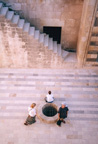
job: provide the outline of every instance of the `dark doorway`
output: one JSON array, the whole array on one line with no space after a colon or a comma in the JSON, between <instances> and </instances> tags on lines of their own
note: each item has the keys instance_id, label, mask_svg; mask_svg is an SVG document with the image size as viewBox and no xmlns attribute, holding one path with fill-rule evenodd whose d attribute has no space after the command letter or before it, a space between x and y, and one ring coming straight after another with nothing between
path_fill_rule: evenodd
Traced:
<instances>
[{"instance_id":1,"label":"dark doorway","mask_svg":"<svg viewBox=\"0 0 98 144\"><path fill-rule=\"evenodd\" d=\"M50 38L53 38L53 41L57 41L58 44L62 43L61 42L61 27L52 27L44 26L43 28L43 32L49 35Z\"/></svg>"}]
</instances>

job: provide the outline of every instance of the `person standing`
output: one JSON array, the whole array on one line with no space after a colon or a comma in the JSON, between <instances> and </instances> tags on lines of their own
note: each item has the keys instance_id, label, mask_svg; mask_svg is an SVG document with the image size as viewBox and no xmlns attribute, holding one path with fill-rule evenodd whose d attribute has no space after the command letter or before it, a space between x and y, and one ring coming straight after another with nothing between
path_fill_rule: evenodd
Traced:
<instances>
[{"instance_id":1,"label":"person standing","mask_svg":"<svg viewBox=\"0 0 98 144\"><path fill-rule=\"evenodd\" d=\"M45 98L45 101L48 103L52 103L54 101L54 97L52 93L50 92L52 91L49 91Z\"/></svg>"},{"instance_id":2,"label":"person standing","mask_svg":"<svg viewBox=\"0 0 98 144\"><path fill-rule=\"evenodd\" d=\"M58 114L58 118L57 125L60 126L61 126L61 122L65 123L65 120L63 119L67 118L69 109L67 108L69 107L67 107L65 102L64 101L59 109Z\"/></svg>"},{"instance_id":3,"label":"person standing","mask_svg":"<svg viewBox=\"0 0 98 144\"><path fill-rule=\"evenodd\" d=\"M35 117L36 119L36 109L35 108L36 104L34 103L33 102L29 108L28 106L28 110L29 114L24 124L24 125L28 125L32 124L36 122Z\"/></svg>"}]
</instances>

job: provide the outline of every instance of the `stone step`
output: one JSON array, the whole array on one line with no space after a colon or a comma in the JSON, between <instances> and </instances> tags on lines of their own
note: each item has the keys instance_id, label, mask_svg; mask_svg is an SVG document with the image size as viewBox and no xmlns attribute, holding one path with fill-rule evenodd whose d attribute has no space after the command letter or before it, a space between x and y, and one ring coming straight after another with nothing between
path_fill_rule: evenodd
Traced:
<instances>
[{"instance_id":1,"label":"stone step","mask_svg":"<svg viewBox=\"0 0 98 144\"><path fill-rule=\"evenodd\" d=\"M98 114L98 108L93 108L95 109L89 108L85 108L87 109L83 108L79 108L81 107L75 108L77 107L73 108L75 107L69 107L69 108L72 114L73 113L84 113L88 114L86 113L91 114ZM8 108L10 109L9 106ZM24 109L25 109L25 108L24 107Z\"/></svg>"},{"instance_id":2,"label":"stone step","mask_svg":"<svg viewBox=\"0 0 98 144\"><path fill-rule=\"evenodd\" d=\"M96 13L96 17L98 18L98 10Z\"/></svg>"},{"instance_id":3,"label":"stone step","mask_svg":"<svg viewBox=\"0 0 98 144\"><path fill-rule=\"evenodd\" d=\"M40 35L40 31L39 30L35 30L34 37L34 38L38 40Z\"/></svg>"},{"instance_id":4,"label":"stone step","mask_svg":"<svg viewBox=\"0 0 98 144\"><path fill-rule=\"evenodd\" d=\"M91 117L98 118L98 111L87 111L83 110L85 111L79 110L70 110L68 115L69 119L71 117L81 117L82 118L83 117L88 118L86 117L91 118L89 117L93 118ZM19 106L16 110L13 106L13 109L0 110L0 117L2 115L9 114L11 116L13 114L17 115L17 117L19 113L20 117L23 113L23 115L27 115L28 114L27 109L27 107L23 108L25 107L21 108ZM30 104L29 102L29 104L28 107Z\"/></svg>"},{"instance_id":5,"label":"stone step","mask_svg":"<svg viewBox=\"0 0 98 144\"><path fill-rule=\"evenodd\" d=\"M29 32L30 27L30 23L24 23L24 25L23 29L25 32Z\"/></svg>"},{"instance_id":6,"label":"stone step","mask_svg":"<svg viewBox=\"0 0 98 144\"><path fill-rule=\"evenodd\" d=\"M97 54L98 52L98 50L92 50L90 51L89 49L88 54Z\"/></svg>"},{"instance_id":7,"label":"stone step","mask_svg":"<svg viewBox=\"0 0 98 144\"><path fill-rule=\"evenodd\" d=\"M96 33L98 33L98 26L94 26L93 28L93 32Z\"/></svg>"},{"instance_id":8,"label":"stone step","mask_svg":"<svg viewBox=\"0 0 98 144\"><path fill-rule=\"evenodd\" d=\"M91 114L98 114L98 106L97 104L97 108L92 107L96 105L89 106L88 104L87 107L79 107L78 105L78 108L76 104L76 107L72 106L71 104L71 107L69 103L68 107L71 113L83 113L88 114L86 113ZM18 106L16 102L16 104L7 103L9 104L5 103L3 103L5 104L1 103L1 110L0 111L9 111L10 110L14 111L17 110L15 111L23 110L21 111L26 111L28 106L30 105L30 102L25 104L24 103L20 103L20 106L18 102ZM6 109L3 110L3 106L6 105ZM37 102L36 100L35 102ZM58 107L60 107L59 105Z\"/></svg>"},{"instance_id":9,"label":"stone step","mask_svg":"<svg viewBox=\"0 0 98 144\"><path fill-rule=\"evenodd\" d=\"M81 93L77 93L75 94L73 93L69 95L67 93L65 94L57 94L59 93L55 94L53 92L53 94L55 98L56 103L57 101L61 103L63 101L68 102L68 101L72 102L70 101L75 101L79 102L77 101L81 102L79 101L83 102L81 101L90 102L98 102L98 97L96 93L96 95L92 94L86 95L87 94L82 95ZM13 98L17 99L21 99L20 100L24 98L24 100L32 100L43 101L45 96L46 96L47 92L45 93L39 94L41 93L32 94L34 93L28 94L30 93L26 94L28 93L2 93L1 91L0 95L0 99L3 100L7 99L5 98L15 99ZM76 104L70 104L70 107L76 107L78 106L79 107L88 107L87 105L84 105L84 102L82 105L78 104L77 105L77 106L76 105ZM95 108L98 108L98 106L96 107L96 105L93 107L91 104L89 107Z\"/></svg>"},{"instance_id":10,"label":"stone step","mask_svg":"<svg viewBox=\"0 0 98 144\"><path fill-rule=\"evenodd\" d=\"M74 107L76 108L72 107L69 106L70 112L73 113L79 113L92 114L97 114L98 116L98 108L92 108L94 109L90 108L85 108L77 107L79 108ZM17 105L17 104L13 106L8 105L10 106L6 105L6 104L5 102L6 107L7 108L3 110L2 108L0 111L1 112L8 112L12 111L17 112L18 111L22 111L26 112L27 111L27 107L31 104L29 103L25 105L21 105L23 104ZM0 107L3 108L3 105Z\"/></svg>"},{"instance_id":11,"label":"stone step","mask_svg":"<svg viewBox=\"0 0 98 144\"><path fill-rule=\"evenodd\" d=\"M18 24L19 19L19 15L14 15L12 19L12 23L17 24Z\"/></svg>"},{"instance_id":12,"label":"stone step","mask_svg":"<svg viewBox=\"0 0 98 144\"><path fill-rule=\"evenodd\" d=\"M45 35L44 44L46 46L50 45L49 44L49 35Z\"/></svg>"},{"instance_id":13,"label":"stone step","mask_svg":"<svg viewBox=\"0 0 98 144\"><path fill-rule=\"evenodd\" d=\"M89 61L87 61L85 66L88 67L92 65L93 66L96 68L98 67L98 62L94 61L93 62L90 58Z\"/></svg>"},{"instance_id":14,"label":"stone step","mask_svg":"<svg viewBox=\"0 0 98 144\"><path fill-rule=\"evenodd\" d=\"M1 4L0 2L0 11L3 6L2 2Z\"/></svg>"},{"instance_id":15,"label":"stone step","mask_svg":"<svg viewBox=\"0 0 98 144\"><path fill-rule=\"evenodd\" d=\"M86 114L81 112L81 113L71 113L69 112L68 117L69 117L69 119L71 119L71 117L75 117L76 118L77 117L77 118L85 118L85 119L88 118L89 119L89 118L92 118L92 116L97 120L98 120L98 114L97 113L96 114L92 114L92 113L91 114ZM81 113L82 113L82 114Z\"/></svg>"},{"instance_id":16,"label":"stone step","mask_svg":"<svg viewBox=\"0 0 98 144\"><path fill-rule=\"evenodd\" d=\"M69 76L65 75L64 76L54 75L56 76L50 75L40 75L36 76L32 75L28 76L30 75L16 75L10 76L12 75L7 75L3 76L5 75L0 75L0 82L9 81L17 81L15 82L19 81L17 82L22 81L20 82L26 81L30 82L35 81L52 82L52 83L55 82L61 82L58 84L65 83L74 83L72 82L76 83L75 82L83 84L86 83L89 87L89 83L90 84L98 83L98 76L92 77L94 76L85 76L87 77L79 76L74 77L76 76L71 76L67 75Z\"/></svg>"},{"instance_id":17,"label":"stone step","mask_svg":"<svg viewBox=\"0 0 98 144\"><path fill-rule=\"evenodd\" d=\"M56 53L57 53L57 41L54 41L53 44L53 52Z\"/></svg>"},{"instance_id":18,"label":"stone step","mask_svg":"<svg viewBox=\"0 0 98 144\"><path fill-rule=\"evenodd\" d=\"M38 81L49 82L47 81L51 82L49 81L54 82L77 82L81 83L81 82L85 83L84 82L88 84L89 85L88 83L98 83L98 76L97 78L95 77L96 78L90 77L92 78L88 77L83 78L77 77L59 77L58 75L58 78L54 77L50 76L52 77L48 77L48 75L46 76L39 76L35 77L37 76L33 77L35 76L21 77L15 77L17 76L10 78L12 77L2 77L4 78L0 77L0 81L31 81L29 82L34 81Z\"/></svg>"},{"instance_id":19,"label":"stone step","mask_svg":"<svg viewBox=\"0 0 98 144\"><path fill-rule=\"evenodd\" d=\"M9 77L10 79L10 77L13 78L16 76L17 77L26 77L24 76L29 77L48 77L46 76L51 77L60 77L58 78L62 77L60 78L64 77L67 78L65 77L77 78L81 78L79 79L84 78L85 80L85 78L89 79L87 78L95 78L93 79L98 78L98 74L92 73L93 74L89 73L90 74L84 73L80 73L79 75L78 71L75 75L74 71L69 71L69 73L65 72L67 73L63 73L63 69L62 72L62 74L59 73L59 70L56 74L54 70L52 74L52 71L49 71L50 72L51 73L45 73L47 72L48 72L48 70L47 68L46 72L44 71L39 72L41 71L35 71L25 72L21 71L22 69L19 71L17 70L15 73L14 71L10 72L10 71L2 73L1 71L0 73L0 77L4 77L5 78Z\"/></svg>"},{"instance_id":20,"label":"stone step","mask_svg":"<svg viewBox=\"0 0 98 144\"><path fill-rule=\"evenodd\" d=\"M13 103L15 104L13 105L12 106L10 102L9 105L5 103L6 107L5 105L5 109L3 109L3 105L1 105L0 113L1 112L21 112L19 113L24 112L28 111L27 110L27 107L32 103L30 102L25 104L24 103L20 103L20 105L18 104L17 106L17 103ZM96 114L98 117L98 108L94 109L95 108L92 109L88 108L84 108L84 109L80 107L81 108L71 107L69 105L68 109L69 107L69 113L72 114L77 114L75 115L79 114L88 115L90 116L91 115L89 114L94 115ZM38 104L37 107L40 105L36 102L38 101L33 101ZM59 107L57 108L61 107L57 104L55 104Z\"/></svg>"},{"instance_id":21,"label":"stone step","mask_svg":"<svg viewBox=\"0 0 98 144\"><path fill-rule=\"evenodd\" d=\"M36 80L34 81L38 81L49 82L47 81L52 82L60 82L60 84L65 82L67 83L71 82L70 83L72 82L73 84L73 82L84 83L82 84L87 83L88 87L89 85L89 83L98 83L98 76L92 77L94 76L84 76L86 77L80 76L71 76L67 75L69 76L65 75L64 76L54 75L56 76L50 75L37 75L39 76L35 75L36 76L32 75L27 75L23 74L25 75L11 75L13 76L9 75L0 75L0 81L31 81L29 82Z\"/></svg>"},{"instance_id":22,"label":"stone step","mask_svg":"<svg viewBox=\"0 0 98 144\"><path fill-rule=\"evenodd\" d=\"M3 76L11 76L9 77L18 76L37 76L35 77L42 76L47 76L54 77L56 76L61 77L65 77L63 76L68 77L95 77L93 78L98 77L97 70L93 71L95 70L91 70L87 69L83 71L84 70L79 71L81 70L75 69L77 70L71 69L68 70L68 68L65 72L65 69L60 70L62 69L40 69L40 72L39 69L17 69L15 72L15 69L10 69L12 70L8 69L0 69L0 75Z\"/></svg>"},{"instance_id":23,"label":"stone step","mask_svg":"<svg viewBox=\"0 0 98 144\"><path fill-rule=\"evenodd\" d=\"M37 80L33 81L1 81L0 83L0 87L4 87L7 86L12 87L10 86L19 87L41 87L45 88L46 85L46 87L55 88L62 88L66 87L64 88L68 87L71 88L69 87L74 88L88 88L86 89L91 88L96 88L97 90L98 86L98 82L96 83L88 83L90 84L83 82L77 82L79 83L73 82L61 82L63 83L54 82L50 81L52 82L45 81L45 82L38 80L40 81L35 81Z\"/></svg>"},{"instance_id":24,"label":"stone step","mask_svg":"<svg viewBox=\"0 0 98 144\"><path fill-rule=\"evenodd\" d=\"M35 76L32 74L30 75L26 74L28 75L24 74L24 75L19 74L21 75L17 74L19 75L11 75L13 76L9 75L0 75L0 80L3 81L11 81L9 80L14 81L26 81L24 80L29 81L29 80L32 81L32 80L39 81L37 80L42 81L40 80L45 81L51 80L49 81L53 82L51 81L58 82L75 82L75 81L77 82L90 83L88 82L93 83L97 83L98 81L98 76L95 75L94 77L92 76L83 76L85 77L78 75L77 76L71 75L73 76L67 75L58 76L60 75L35 75Z\"/></svg>"},{"instance_id":25,"label":"stone step","mask_svg":"<svg viewBox=\"0 0 98 144\"><path fill-rule=\"evenodd\" d=\"M6 15L8 11L8 7L2 7L0 11L0 15L5 16L6 16Z\"/></svg>"},{"instance_id":26,"label":"stone step","mask_svg":"<svg viewBox=\"0 0 98 144\"><path fill-rule=\"evenodd\" d=\"M97 54L87 54L87 59L92 59L90 60L94 59L96 62Z\"/></svg>"},{"instance_id":27,"label":"stone step","mask_svg":"<svg viewBox=\"0 0 98 144\"><path fill-rule=\"evenodd\" d=\"M92 36L91 38L91 42L97 42L98 40L98 36Z\"/></svg>"},{"instance_id":28,"label":"stone step","mask_svg":"<svg viewBox=\"0 0 98 144\"><path fill-rule=\"evenodd\" d=\"M49 44L48 48L49 50L53 50L53 38L49 38Z\"/></svg>"},{"instance_id":29,"label":"stone step","mask_svg":"<svg viewBox=\"0 0 98 144\"><path fill-rule=\"evenodd\" d=\"M84 97L86 98L84 99L89 99L96 98L97 100L97 94L93 94L79 93L69 93L71 94L65 93L67 94L63 93L54 93L53 91L53 94L56 100L57 99L60 101L58 102L63 101L67 101L65 100L69 97L73 99L73 98L80 99ZM33 94L31 93L18 93L12 92L11 94L7 93L6 93L3 92L5 91L1 92L1 97L14 97L21 98L23 96L26 98L32 97L32 101L34 96L35 97L37 97L33 99L36 100L38 98L40 98L40 101L42 98L43 100L46 95L48 93L46 91L44 92L39 93L41 92L37 93L39 92L37 92Z\"/></svg>"},{"instance_id":30,"label":"stone step","mask_svg":"<svg viewBox=\"0 0 98 144\"><path fill-rule=\"evenodd\" d=\"M42 73L44 74L40 73L32 73L34 72L30 73L24 73L18 72L20 73L0 73L0 79L3 80L12 80L10 79L14 80L16 77L16 79L19 78L18 80L21 80L21 78L24 79L22 78L27 79L28 79L28 80L32 78L39 79L47 79L48 76L48 79L54 79L52 80L56 79L57 80L62 79L60 80L66 79L70 79L78 81L76 80L80 81L79 80L81 81L82 79L83 81L86 80L93 80L96 82L98 81L95 81L96 80L98 80L98 75L92 74L93 75L89 74L91 75L82 74L78 74L76 75L71 73L67 74L68 73L64 74L60 75L62 74L55 74L49 73L51 74Z\"/></svg>"},{"instance_id":31,"label":"stone step","mask_svg":"<svg viewBox=\"0 0 98 144\"><path fill-rule=\"evenodd\" d=\"M23 88L28 87L36 87L36 88L40 87L45 88L45 86L50 88L56 88L54 89L61 88L59 89L64 88L68 88L66 87L71 88L87 88L85 89L92 88L96 88L97 90L98 86L98 83L89 83L89 86L88 84L84 82L85 83L77 82L79 83L73 82L64 82L60 83L56 82L50 82L46 81L48 82L39 81L35 82L37 81L30 81L32 82L28 81L16 81L18 82L14 81L1 81L0 84L1 89L3 87L25 87Z\"/></svg>"},{"instance_id":32,"label":"stone step","mask_svg":"<svg viewBox=\"0 0 98 144\"><path fill-rule=\"evenodd\" d=\"M8 20L12 20L13 16L14 16L14 12L12 11L8 11L6 17Z\"/></svg>"},{"instance_id":33,"label":"stone step","mask_svg":"<svg viewBox=\"0 0 98 144\"><path fill-rule=\"evenodd\" d=\"M66 56L64 61L67 62L71 62L76 63L77 61L77 57L76 53L72 53L70 52L67 57Z\"/></svg>"},{"instance_id":34,"label":"stone step","mask_svg":"<svg viewBox=\"0 0 98 144\"><path fill-rule=\"evenodd\" d=\"M57 47L57 52L60 57L62 55L62 51L61 44L58 44Z\"/></svg>"},{"instance_id":35,"label":"stone step","mask_svg":"<svg viewBox=\"0 0 98 144\"><path fill-rule=\"evenodd\" d=\"M36 97L36 93L31 93L35 96L30 96L29 93L25 94L27 93L22 94L24 93L21 93L21 97L17 96L17 94L15 94L15 90L12 97L9 94L11 93L7 93L8 97L7 98L5 94L0 94L4 96L2 97L0 97L0 120L1 118L6 119L23 119L27 117L28 113L27 108L31 103L31 101L35 102L37 103L37 107L44 99L44 97ZM55 102L53 103L57 103L58 107L59 107L62 101L66 101L66 103L68 106L70 111L69 112L68 116L68 120L83 121L89 121L93 122L98 121L98 97L97 99L91 98L93 99L85 98L80 98L79 100L79 96L77 99L73 98L68 98L58 97L60 98L55 97ZM24 97L24 94L26 95L28 97ZM40 91L39 94L40 96ZM45 97L45 92L44 95Z\"/></svg>"},{"instance_id":36,"label":"stone step","mask_svg":"<svg viewBox=\"0 0 98 144\"><path fill-rule=\"evenodd\" d=\"M10 75L14 75L13 74L17 75L21 75L23 74L28 75L32 75L36 76L41 75L42 77L42 75L46 76L47 74L47 76L51 75L56 76L62 76L66 75L69 76L67 75L72 76L79 76L84 77L88 76L89 77L93 76L94 77L98 76L98 70L96 69L86 69L88 68L84 69L16 69L12 68L14 69L4 68L0 68L0 74L5 74L6 76L6 73Z\"/></svg>"},{"instance_id":37,"label":"stone step","mask_svg":"<svg viewBox=\"0 0 98 144\"><path fill-rule=\"evenodd\" d=\"M44 43L44 37L45 39L44 34L45 33L41 34L40 34L39 38L39 42L42 43Z\"/></svg>"},{"instance_id":38,"label":"stone step","mask_svg":"<svg viewBox=\"0 0 98 144\"><path fill-rule=\"evenodd\" d=\"M94 122L96 125L97 127L97 124L96 124L98 120L98 118L89 118L81 117L83 118L73 117L69 117L71 118L67 118L66 123L69 124L69 120L70 121L74 122L72 123L76 122L74 123L78 122L78 124L80 123L81 125L81 122L84 123L84 122L87 123L87 122L90 123ZM26 113L24 116L17 115L19 116L13 116L12 114L10 117L8 113L4 115L2 116L4 117L0 116L0 119L4 120L8 120L6 121L11 120L12 120L12 124L15 119L15 123L17 119L17 123L22 120L21 124L22 126L23 122L27 117ZM38 123L39 119L37 117L37 122L36 123L39 127L39 123L40 123L41 126L41 123L39 121ZM45 124L46 127L45 122L44 125L43 124L42 129ZM43 144L42 138L39 140L42 141ZM37 144L35 140L34 138L34 142ZM85 131L84 129L83 133ZM93 129L92 132L93 134ZM75 138L76 140L76 135ZM44 142L46 141L45 139ZM80 126L80 125L77 125L79 126ZM72 137L71 135L70 137ZM73 132L74 134L74 131Z\"/></svg>"},{"instance_id":39,"label":"stone step","mask_svg":"<svg viewBox=\"0 0 98 144\"><path fill-rule=\"evenodd\" d=\"M96 108L98 109L98 97L94 98L88 98L82 97L74 98L62 96L63 97L57 97L57 95L54 95L55 101L54 99L54 103L58 105L59 106L61 105L62 101L65 101L68 107L72 107L78 109L78 107L80 111L81 108L88 109L88 108L91 109L92 107L92 111L95 107ZM25 95L19 94L16 95L15 93L11 94L7 94L3 95L5 94L3 93L0 94L4 96L2 97L0 97L0 104L3 104L1 105L5 104L7 105L8 103L8 106L16 106L13 104L24 104L24 105L28 104L32 101L38 101L40 103L44 100L44 96L45 97L47 93L42 96L38 97L37 98L35 94L34 94L26 96L27 95L23 94ZM8 97L5 96L8 95Z\"/></svg>"},{"instance_id":40,"label":"stone step","mask_svg":"<svg viewBox=\"0 0 98 144\"><path fill-rule=\"evenodd\" d=\"M35 27L31 27L30 26L29 35L34 36L35 32Z\"/></svg>"},{"instance_id":41,"label":"stone step","mask_svg":"<svg viewBox=\"0 0 98 144\"><path fill-rule=\"evenodd\" d=\"M25 21L24 19L19 19L18 23L18 27L22 29L23 29Z\"/></svg>"},{"instance_id":42,"label":"stone step","mask_svg":"<svg viewBox=\"0 0 98 144\"><path fill-rule=\"evenodd\" d=\"M6 90L10 89L11 90L12 89L17 90L15 89L20 90L18 89L24 90L22 89L29 90L37 90L37 89L41 90L48 89L46 90L51 89L51 91L55 90L59 91L60 90L64 90L68 91L72 90L75 91L73 90L80 91L95 91L93 92L97 91L96 92L98 91L98 85L96 86L87 86L79 85L81 86L73 85L53 85L55 86L51 85L46 85L46 86L45 88L45 84L42 83L42 85L40 84L37 85L37 84L32 85L34 84L26 84L28 85L24 84L19 84L15 83L17 84L0 84L0 90L6 89Z\"/></svg>"},{"instance_id":43,"label":"stone step","mask_svg":"<svg viewBox=\"0 0 98 144\"><path fill-rule=\"evenodd\" d=\"M62 57L65 58L69 55L69 52L68 52L64 50L62 50Z\"/></svg>"},{"instance_id":44,"label":"stone step","mask_svg":"<svg viewBox=\"0 0 98 144\"><path fill-rule=\"evenodd\" d=\"M31 93L38 94L42 95L46 93L48 93L46 92L50 90L50 87L46 87L46 90L45 88L37 87L39 88L31 87L33 88L29 87L25 88L27 87L24 88L20 87L16 88L18 87L3 87L5 88L0 88L0 93L15 93L20 94L18 93L22 94L20 93L33 94ZM98 88L97 90L93 88L87 88L89 89L85 88L80 89L82 88L61 88L63 89L57 88L59 89L55 88L52 88L51 91L56 95L57 94L62 95L60 94L64 95L67 94L65 95L70 95L74 94L72 95L76 94L81 95L82 94L83 95L85 94L90 95L88 94L92 95L91 94L96 96L97 94L98 96Z\"/></svg>"},{"instance_id":45,"label":"stone step","mask_svg":"<svg viewBox=\"0 0 98 144\"><path fill-rule=\"evenodd\" d=\"M79 78L84 78L85 80L86 76L88 78L92 77L90 78L98 78L98 76L97 71L90 70L92 71L87 70L83 71L82 69L82 71L75 69L77 70L65 70L67 71L63 70L62 71L60 70L55 69L57 70L52 69L54 70L44 69L40 69L40 72L39 69L17 69L17 71L14 69L0 69L0 76L3 77L14 77L14 76L18 77L22 76L23 77L27 76L31 77L29 76L37 77L41 77L39 76L44 77L48 77L46 76L51 77L70 77L77 78L81 77Z\"/></svg>"},{"instance_id":46,"label":"stone step","mask_svg":"<svg viewBox=\"0 0 98 144\"><path fill-rule=\"evenodd\" d=\"M98 51L98 46L91 46L90 44L89 51Z\"/></svg>"},{"instance_id":47,"label":"stone step","mask_svg":"<svg viewBox=\"0 0 98 144\"><path fill-rule=\"evenodd\" d=\"M68 118L67 119L71 121L72 120L85 121L98 121L98 115L94 114L96 115L92 114L94 115L90 114L70 114L72 113L68 114ZM28 114L27 110L26 112L0 112L0 120L1 118L6 119L4 118L11 119L17 119L21 118L19 119L26 118Z\"/></svg>"},{"instance_id":48,"label":"stone step","mask_svg":"<svg viewBox=\"0 0 98 144\"><path fill-rule=\"evenodd\" d=\"M77 109L77 105L79 107L83 106L81 107L87 107L88 109L87 105L89 105L89 108L98 108L98 102L98 97L93 97L95 96L88 98L90 97L86 97L86 95L82 96L81 94L81 97L70 97L66 95L58 96L58 94L55 95L53 94L55 98L54 104L55 103L59 102L61 104L62 101L65 101L69 107L70 104L70 107L76 107ZM3 102L7 102L4 100L22 100L20 101L24 100L29 101L30 99L30 101L32 100L43 101L45 96L46 96L47 93L44 93L44 95L40 95L40 92L37 96L37 93L36 95L34 94L26 95L28 94L21 95L23 94L19 94L11 93L13 94L6 93L8 94L0 93L0 101L3 100ZM97 107L92 107L92 105L93 105L97 106Z\"/></svg>"}]
</instances>

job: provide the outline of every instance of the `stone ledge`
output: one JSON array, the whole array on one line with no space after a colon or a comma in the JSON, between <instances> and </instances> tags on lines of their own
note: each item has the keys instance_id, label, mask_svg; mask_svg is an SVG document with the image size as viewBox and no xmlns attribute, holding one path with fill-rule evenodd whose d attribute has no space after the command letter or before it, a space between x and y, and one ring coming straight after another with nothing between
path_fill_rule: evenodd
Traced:
<instances>
[{"instance_id":1,"label":"stone ledge","mask_svg":"<svg viewBox=\"0 0 98 144\"><path fill-rule=\"evenodd\" d=\"M42 110L43 106L47 103L44 102L38 106L37 109L37 117L44 122L50 124L50 123L54 123L57 122L58 118L57 114L58 115L57 113L56 115L52 117L48 117L43 114ZM52 104L48 103L51 105L53 105L58 111L58 106L54 105L56 104Z\"/></svg>"}]
</instances>

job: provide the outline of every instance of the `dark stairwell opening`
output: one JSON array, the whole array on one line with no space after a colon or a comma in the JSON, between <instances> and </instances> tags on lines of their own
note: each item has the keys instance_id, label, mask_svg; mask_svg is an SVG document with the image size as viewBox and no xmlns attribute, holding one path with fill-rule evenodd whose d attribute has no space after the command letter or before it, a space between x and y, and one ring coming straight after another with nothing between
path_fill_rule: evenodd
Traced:
<instances>
[{"instance_id":1,"label":"dark stairwell opening","mask_svg":"<svg viewBox=\"0 0 98 144\"><path fill-rule=\"evenodd\" d=\"M55 27L45 26L43 28L43 32L49 35L50 38L53 38L53 41L57 41L58 44L62 43L61 42L61 29L63 28L59 27Z\"/></svg>"}]
</instances>

